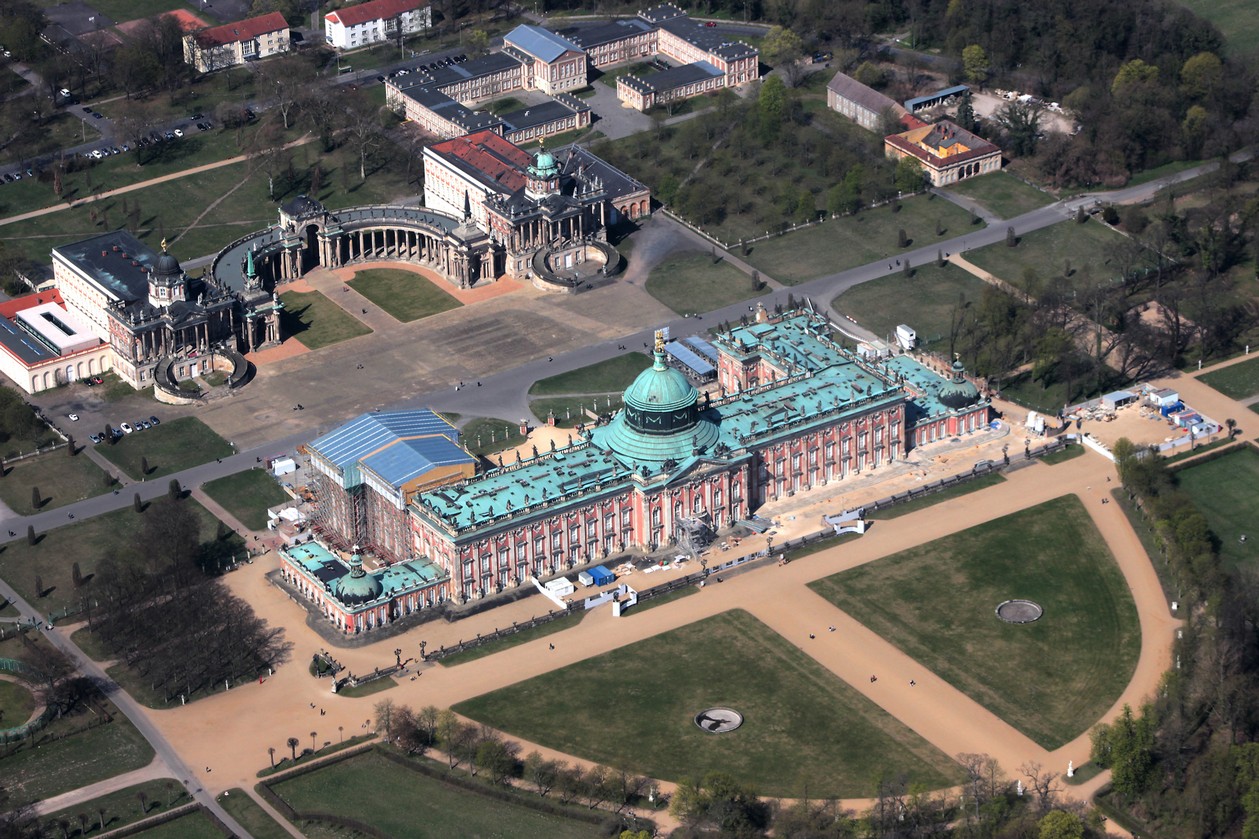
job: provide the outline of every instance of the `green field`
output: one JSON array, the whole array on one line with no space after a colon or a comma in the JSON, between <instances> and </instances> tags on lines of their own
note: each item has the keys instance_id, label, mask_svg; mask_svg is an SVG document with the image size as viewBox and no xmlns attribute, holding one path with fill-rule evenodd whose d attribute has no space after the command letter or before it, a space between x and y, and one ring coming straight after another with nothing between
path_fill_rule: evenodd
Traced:
<instances>
[{"instance_id":1,"label":"green field","mask_svg":"<svg viewBox=\"0 0 1259 839\"><path fill-rule=\"evenodd\" d=\"M348 285L401 322L409 322L460 307L462 303L431 281L418 273L395 269L370 269L356 272Z\"/></svg>"},{"instance_id":2,"label":"green field","mask_svg":"<svg viewBox=\"0 0 1259 839\"><path fill-rule=\"evenodd\" d=\"M953 317L961 318L963 307L977 305L986 287L985 283L962 269L950 264L939 268L934 262L915 270L909 278L900 272L852 287L833 300L832 307L841 315L850 316L877 335L895 340L896 325L907 324L917 331L919 346L937 351L949 351Z\"/></svg>"},{"instance_id":3,"label":"green field","mask_svg":"<svg viewBox=\"0 0 1259 839\"><path fill-rule=\"evenodd\" d=\"M14 754L0 758L0 777L4 777L11 804L18 805L55 796L145 766L152 760L154 752L142 735L111 705L115 721L40 744L37 748L24 747ZM73 725L83 726L95 718L93 714L84 710L75 715Z\"/></svg>"},{"instance_id":4,"label":"green field","mask_svg":"<svg viewBox=\"0 0 1259 839\"><path fill-rule=\"evenodd\" d=\"M1198 376L1199 380L1231 398L1240 400L1259 395L1259 357L1232 365Z\"/></svg>"},{"instance_id":5,"label":"green field","mask_svg":"<svg viewBox=\"0 0 1259 839\"><path fill-rule=\"evenodd\" d=\"M1177 470L1175 474L1178 485L1193 497L1199 510L1206 516L1209 527L1219 540L1219 555L1227 564L1254 567L1259 563L1259 491L1259 453L1248 446L1240 450ZM1243 534L1247 536L1246 543L1239 540Z\"/></svg>"},{"instance_id":6,"label":"green field","mask_svg":"<svg viewBox=\"0 0 1259 839\"><path fill-rule=\"evenodd\" d=\"M97 451L135 480L154 480L206 462L211 459L231 456L234 452L230 445L196 417L184 417L167 421L147 430L138 430L119 439L115 444L98 446ZM149 473L143 474L143 460L147 460Z\"/></svg>"},{"instance_id":7,"label":"green field","mask_svg":"<svg viewBox=\"0 0 1259 839\"><path fill-rule=\"evenodd\" d=\"M1117 282L1120 271L1115 254L1131 241L1094 218L1083 224L1071 223L1056 224L1018 236L1019 242L1016 247L1008 247L1004 241L966 252L966 259L999 278L1035 296L1037 292L1026 272L1033 271L1037 282L1043 285L1064 273L1065 261L1069 259L1071 275L1065 279L1068 287L1077 291L1089 291L1098 285L1109 286Z\"/></svg>"},{"instance_id":8,"label":"green field","mask_svg":"<svg viewBox=\"0 0 1259 839\"><path fill-rule=\"evenodd\" d=\"M753 288L751 278L723 260L714 264L712 257L702 253L673 254L652 269L646 283L646 290L660 302L679 314L688 314L713 310L761 294L762 290Z\"/></svg>"},{"instance_id":9,"label":"green field","mask_svg":"<svg viewBox=\"0 0 1259 839\"><path fill-rule=\"evenodd\" d=\"M520 434L518 421L511 421L494 418L472 418L459 428L461 434L460 443L473 455L485 455L520 445L526 438Z\"/></svg>"},{"instance_id":10,"label":"green field","mask_svg":"<svg viewBox=\"0 0 1259 839\"><path fill-rule=\"evenodd\" d=\"M1259 50L1259 9L1252 0L1180 0L1181 4L1216 25L1224 36L1230 53L1246 55Z\"/></svg>"},{"instance_id":11,"label":"green field","mask_svg":"<svg viewBox=\"0 0 1259 839\"><path fill-rule=\"evenodd\" d=\"M18 727L26 723L35 712L38 706L34 695L24 683L0 680L0 730Z\"/></svg>"},{"instance_id":12,"label":"green field","mask_svg":"<svg viewBox=\"0 0 1259 839\"><path fill-rule=\"evenodd\" d=\"M189 814L131 835L140 839L224 839L223 831L209 817L203 810L199 809Z\"/></svg>"},{"instance_id":13,"label":"green field","mask_svg":"<svg viewBox=\"0 0 1259 839\"><path fill-rule=\"evenodd\" d=\"M1069 445L1065 448L1041 457L1040 461L1048 465L1053 465L1074 459L1085 454L1085 448L1081 445Z\"/></svg>"},{"instance_id":14,"label":"green field","mask_svg":"<svg viewBox=\"0 0 1259 839\"><path fill-rule=\"evenodd\" d=\"M904 228L911 250L960 235L972 228L970 214L947 201L929 196L915 196L901 202L899 213L889 205L826 221L812 227L754 243L746 260L766 274L784 283L796 284L883 259L891 261L906 250L898 246L898 231Z\"/></svg>"},{"instance_id":15,"label":"green field","mask_svg":"<svg viewBox=\"0 0 1259 839\"><path fill-rule=\"evenodd\" d=\"M643 353L633 352L618 356L564 373L538 380L528 389L531 397L550 395L604 393L624 391L642 371L652 365L652 359Z\"/></svg>"},{"instance_id":16,"label":"green field","mask_svg":"<svg viewBox=\"0 0 1259 839\"><path fill-rule=\"evenodd\" d=\"M948 191L974 199L999 218L1008 219L1047 205L1055 201L1054 196L1027 184L1008 172L1002 171L977 178L970 178L949 186Z\"/></svg>"},{"instance_id":17,"label":"green field","mask_svg":"<svg viewBox=\"0 0 1259 839\"><path fill-rule=\"evenodd\" d=\"M272 786L273 791L298 812L331 812L365 822L391 836L417 839L455 837L547 837L551 839L586 839L593 835L592 825L541 813L512 803L495 800L458 787L449 786L418 772L410 772L374 752L367 752Z\"/></svg>"},{"instance_id":18,"label":"green field","mask_svg":"<svg viewBox=\"0 0 1259 839\"><path fill-rule=\"evenodd\" d=\"M100 834L101 813L104 812L104 827L106 831L116 830L145 818L153 817L166 810L189 803L190 799L185 788L175 780L156 780L142 783L40 817L40 822L47 826L47 835L51 836L57 824L64 820L70 824L70 837ZM80 833L78 814L87 815L87 831ZM139 795L144 795L145 802L142 810Z\"/></svg>"},{"instance_id":19,"label":"green field","mask_svg":"<svg viewBox=\"0 0 1259 839\"><path fill-rule=\"evenodd\" d=\"M19 515L30 515L37 511L32 505L32 489L37 487L41 498L40 510L49 510L109 491L105 473L84 453L71 457L64 448L46 454L20 461L15 461L5 467L6 475L0 479L0 499Z\"/></svg>"},{"instance_id":20,"label":"green field","mask_svg":"<svg viewBox=\"0 0 1259 839\"><path fill-rule=\"evenodd\" d=\"M77 605L83 597L94 593L93 576L103 560L112 555L122 562L145 563L145 558L125 548L133 543L137 529L143 525L142 515L129 508L87 519L41 534L38 545L30 546L24 538L10 542L0 552L0 577L14 587L23 598L45 612L52 612L67 606ZM219 521L193 499L184 499L176 503L188 505L201 521L202 542L216 539ZM236 554L242 552L245 546L238 536L231 533L229 543ZM83 583L79 589L74 586L72 567L78 562ZM44 596L38 598L35 590L36 576L43 582Z\"/></svg>"},{"instance_id":21,"label":"green field","mask_svg":"<svg viewBox=\"0 0 1259 839\"><path fill-rule=\"evenodd\" d=\"M1076 497L1067 496L811 584L811 588L1043 746L1053 750L1089 728L1119 696L1135 668L1141 642L1136 611L1125 582L1106 545ZM1029 598L1044 607L1044 618L1027 625L1008 625L994 616L997 604L1012 598Z\"/></svg>"},{"instance_id":22,"label":"green field","mask_svg":"<svg viewBox=\"0 0 1259 839\"><path fill-rule=\"evenodd\" d=\"M232 788L216 798L217 802L255 839L289 839L289 834L241 788Z\"/></svg>"},{"instance_id":23,"label":"green field","mask_svg":"<svg viewBox=\"0 0 1259 839\"><path fill-rule=\"evenodd\" d=\"M319 292L301 292L289 291L279 296L285 307L281 315L281 328L285 336L296 338L304 346L312 350L321 348L373 332L369 328Z\"/></svg>"},{"instance_id":24,"label":"green field","mask_svg":"<svg viewBox=\"0 0 1259 839\"><path fill-rule=\"evenodd\" d=\"M251 530L265 530L268 522L267 509L286 502L291 498L268 473L260 469L250 470L208 482L202 486L203 490Z\"/></svg>"},{"instance_id":25,"label":"green field","mask_svg":"<svg viewBox=\"0 0 1259 839\"><path fill-rule=\"evenodd\" d=\"M764 795L791 796L843 797L872 796L880 776L906 775L910 783L931 789L956 783L961 777L952 761L781 637L742 610L725 613L455 705L457 712L547 747L656 778L675 781L720 769ZM732 706L744 715L746 723L734 734L716 738L695 726L693 715L712 706Z\"/></svg>"}]
</instances>

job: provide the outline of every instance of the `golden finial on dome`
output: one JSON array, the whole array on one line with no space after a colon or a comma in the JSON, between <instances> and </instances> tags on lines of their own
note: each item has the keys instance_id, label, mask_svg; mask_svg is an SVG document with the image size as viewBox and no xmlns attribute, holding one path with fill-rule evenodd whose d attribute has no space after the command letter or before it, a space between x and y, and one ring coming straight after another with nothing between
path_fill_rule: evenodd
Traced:
<instances>
[{"instance_id":1,"label":"golden finial on dome","mask_svg":"<svg viewBox=\"0 0 1259 839\"><path fill-rule=\"evenodd\" d=\"M163 253L167 253L167 241L165 237L161 241L160 246Z\"/></svg>"}]
</instances>

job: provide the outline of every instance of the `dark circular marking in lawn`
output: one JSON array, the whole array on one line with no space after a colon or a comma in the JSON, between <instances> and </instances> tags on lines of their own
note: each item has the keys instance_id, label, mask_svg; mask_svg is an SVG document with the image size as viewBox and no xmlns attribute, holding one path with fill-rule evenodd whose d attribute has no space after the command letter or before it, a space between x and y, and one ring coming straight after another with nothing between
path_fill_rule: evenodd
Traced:
<instances>
[{"instance_id":1,"label":"dark circular marking in lawn","mask_svg":"<svg viewBox=\"0 0 1259 839\"><path fill-rule=\"evenodd\" d=\"M1021 599L1013 599L1002 602L996 609L997 617L1008 623L1021 624L1031 623L1041 618L1043 614L1043 608L1033 601Z\"/></svg>"},{"instance_id":2,"label":"dark circular marking in lawn","mask_svg":"<svg viewBox=\"0 0 1259 839\"><path fill-rule=\"evenodd\" d=\"M738 712L728 708L709 708L695 715L694 720L695 724L706 732L719 734L728 733L737 729L743 724L743 716Z\"/></svg>"}]
</instances>

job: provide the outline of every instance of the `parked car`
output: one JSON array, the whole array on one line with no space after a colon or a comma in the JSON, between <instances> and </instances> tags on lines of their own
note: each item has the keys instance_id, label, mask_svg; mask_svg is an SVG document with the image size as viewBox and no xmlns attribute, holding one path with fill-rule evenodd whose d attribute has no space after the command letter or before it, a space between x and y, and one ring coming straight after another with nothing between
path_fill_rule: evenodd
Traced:
<instances>
[{"instance_id":1,"label":"parked car","mask_svg":"<svg viewBox=\"0 0 1259 839\"><path fill-rule=\"evenodd\" d=\"M127 434L131 434L134 430L132 426L126 422L122 422L119 427L123 433Z\"/></svg>"},{"instance_id":2,"label":"parked car","mask_svg":"<svg viewBox=\"0 0 1259 839\"><path fill-rule=\"evenodd\" d=\"M77 422L79 419L79 415L76 413L70 413L66 416L73 422Z\"/></svg>"},{"instance_id":3,"label":"parked car","mask_svg":"<svg viewBox=\"0 0 1259 839\"><path fill-rule=\"evenodd\" d=\"M156 426L160 424L160 419L156 416L150 416L149 420L152 426Z\"/></svg>"},{"instance_id":4,"label":"parked car","mask_svg":"<svg viewBox=\"0 0 1259 839\"><path fill-rule=\"evenodd\" d=\"M90 441L94 444L98 444L102 442L104 438L98 434L93 433L89 435Z\"/></svg>"},{"instance_id":5,"label":"parked car","mask_svg":"<svg viewBox=\"0 0 1259 839\"><path fill-rule=\"evenodd\" d=\"M142 419L136 421L135 426L136 430L146 430L150 428L150 426L148 422Z\"/></svg>"},{"instance_id":6,"label":"parked car","mask_svg":"<svg viewBox=\"0 0 1259 839\"><path fill-rule=\"evenodd\" d=\"M102 377L96 376L91 379L95 384L99 385L104 383Z\"/></svg>"},{"instance_id":7,"label":"parked car","mask_svg":"<svg viewBox=\"0 0 1259 839\"><path fill-rule=\"evenodd\" d=\"M71 93L69 89L63 88L59 90L59 94L64 97L70 97Z\"/></svg>"},{"instance_id":8,"label":"parked car","mask_svg":"<svg viewBox=\"0 0 1259 839\"><path fill-rule=\"evenodd\" d=\"M182 128L176 128L173 133L175 137L182 138L184 135Z\"/></svg>"},{"instance_id":9,"label":"parked car","mask_svg":"<svg viewBox=\"0 0 1259 839\"><path fill-rule=\"evenodd\" d=\"M93 112L92 115L95 119L101 119L103 118L103 114L99 112Z\"/></svg>"}]
</instances>

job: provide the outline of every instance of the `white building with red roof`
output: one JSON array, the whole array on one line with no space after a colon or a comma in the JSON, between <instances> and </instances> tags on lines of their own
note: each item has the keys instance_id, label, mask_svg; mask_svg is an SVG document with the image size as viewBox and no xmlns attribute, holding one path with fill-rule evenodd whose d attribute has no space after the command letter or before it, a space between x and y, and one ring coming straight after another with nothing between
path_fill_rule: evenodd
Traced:
<instances>
[{"instance_id":1,"label":"white building with red roof","mask_svg":"<svg viewBox=\"0 0 1259 839\"><path fill-rule=\"evenodd\" d=\"M341 50L353 49L411 34L432 27L431 8L428 0L368 0L370 1L336 10L325 15L325 40L329 44Z\"/></svg>"},{"instance_id":2,"label":"white building with red roof","mask_svg":"<svg viewBox=\"0 0 1259 839\"><path fill-rule=\"evenodd\" d=\"M202 74L290 51L291 46L289 27L283 15L277 11L262 16L198 30L184 36L185 61Z\"/></svg>"}]
</instances>

